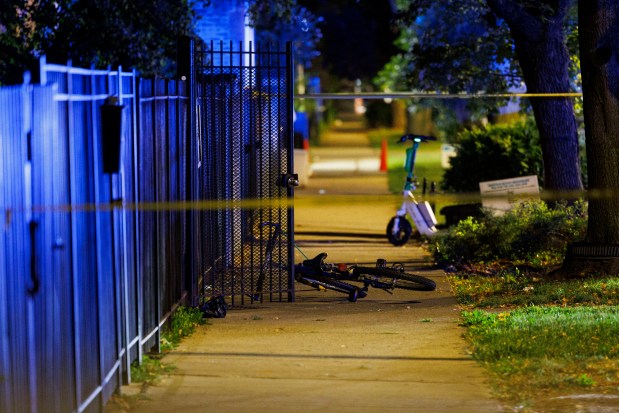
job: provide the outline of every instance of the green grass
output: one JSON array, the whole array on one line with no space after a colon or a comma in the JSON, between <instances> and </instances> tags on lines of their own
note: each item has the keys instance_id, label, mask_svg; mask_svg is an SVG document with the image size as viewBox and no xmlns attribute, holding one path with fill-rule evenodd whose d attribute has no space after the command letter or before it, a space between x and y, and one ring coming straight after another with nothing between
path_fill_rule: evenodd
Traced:
<instances>
[{"instance_id":1,"label":"green grass","mask_svg":"<svg viewBox=\"0 0 619 413\"><path fill-rule=\"evenodd\" d=\"M464 274L449 277L452 287L459 303L469 310L462 312L463 324L468 328L466 336L471 345L473 356L491 372L491 380L498 395L505 400L520 404L543 404L545 398L587 390L601 393L618 390L619 381L619 279L615 278L558 281L548 280L513 268L491 276Z\"/></svg>"},{"instance_id":2,"label":"green grass","mask_svg":"<svg viewBox=\"0 0 619 413\"><path fill-rule=\"evenodd\" d=\"M469 327L469 334L474 345L474 354L477 359L487 362L497 362L515 358L524 359L552 359L570 362L577 360L609 358L619 356L619 306L589 307L544 307L536 306L517 309L508 312L492 313L481 310L462 313L464 324Z\"/></svg>"},{"instance_id":3,"label":"green grass","mask_svg":"<svg viewBox=\"0 0 619 413\"><path fill-rule=\"evenodd\" d=\"M544 398L565 394L582 392L583 386L598 393L615 392L619 383L619 306L585 307L546 307L534 306L498 313L479 310L462 313L464 325L468 326L467 337L472 345L474 357L493 373L491 378L495 389L502 398L520 404L544 404Z\"/></svg>"}]
</instances>

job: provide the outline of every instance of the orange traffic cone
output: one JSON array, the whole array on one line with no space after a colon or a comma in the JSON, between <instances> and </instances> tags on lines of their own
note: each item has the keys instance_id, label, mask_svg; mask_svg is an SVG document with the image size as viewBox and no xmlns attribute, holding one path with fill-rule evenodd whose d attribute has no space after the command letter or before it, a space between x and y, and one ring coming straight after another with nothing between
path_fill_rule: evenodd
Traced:
<instances>
[{"instance_id":1,"label":"orange traffic cone","mask_svg":"<svg viewBox=\"0 0 619 413\"><path fill-rule=\"evenodd\" d=\"M381 148L380 165L380 169L378 169L382 172L386 172L388 168L387 163L387 143L385 138L382 139Z\"/></svg>"}]
</instances>

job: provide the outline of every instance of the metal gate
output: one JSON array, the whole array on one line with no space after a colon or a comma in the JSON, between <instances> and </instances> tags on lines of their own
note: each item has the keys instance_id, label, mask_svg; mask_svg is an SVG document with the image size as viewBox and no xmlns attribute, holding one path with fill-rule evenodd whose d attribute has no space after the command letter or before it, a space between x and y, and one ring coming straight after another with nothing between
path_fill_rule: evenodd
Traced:
<instances>
[{"instance_id":1,"label":"metal gate","mask_svg":"<svg viewBox=\"0 0 619 413\"><path fill-rule=\"evenodd\" d=\"M194 216L194 223L200 230L201 268L198 289L205 297L220 295L230 296L233 304L266 299L271 301L294 300L293 243L293 143L292 49L290 43L284 48L271 45L243 48L243 43L212 43L196 45L194 79L196 103L195 114L199 172L196 182L199 200L208 201Z\"/></svg>"}]
</instances>

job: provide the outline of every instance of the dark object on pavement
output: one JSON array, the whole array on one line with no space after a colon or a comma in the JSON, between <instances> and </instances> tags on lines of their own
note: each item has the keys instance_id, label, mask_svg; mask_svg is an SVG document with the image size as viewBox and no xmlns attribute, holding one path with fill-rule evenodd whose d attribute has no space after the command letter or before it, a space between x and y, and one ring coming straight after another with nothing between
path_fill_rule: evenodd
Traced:
<instances>
[{"instance_id":1,"label":"dark object on pavement","mask_svg":"<svg viewBox=\"0 0 619 413\"><path fill-rule=\"evenodd\" d=\"M211 297L199 307L203 314L203 318L223 318L226 316L228 307L223 296L218 296L216 297Z\"/></svg>"}]
</instances>

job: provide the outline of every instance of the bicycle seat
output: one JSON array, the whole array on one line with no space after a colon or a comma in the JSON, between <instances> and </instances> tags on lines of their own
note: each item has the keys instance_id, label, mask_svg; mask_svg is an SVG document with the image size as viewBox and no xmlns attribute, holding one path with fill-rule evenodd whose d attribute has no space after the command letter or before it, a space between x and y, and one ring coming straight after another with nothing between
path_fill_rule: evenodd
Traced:
<instances>
[{"instance_id":1,"label":"bicycle seat","mask_svg":"<svg viewBox=\"0 0 619 413\"><path fill-rule=\"evenodd\" d=\"M419 142L436 141L437 139L436 137L430 136L421 135L413 134L409 134L402 136L398 142L403 143L409 140Z\"/></svg>"},{"instance_id":2,"label":"bicycle seat","mask_svg":"<svg viewBox=\"0 0 619 413\"><path fill-rule=\"evenodd\" d=\"M319 254L315 257L311 259L304 260L303 262L303 266L309 267L314 269L318 271L321 271L324 264L324 262L328 254L323 252Z\"/></svg>"}]
</instances>

